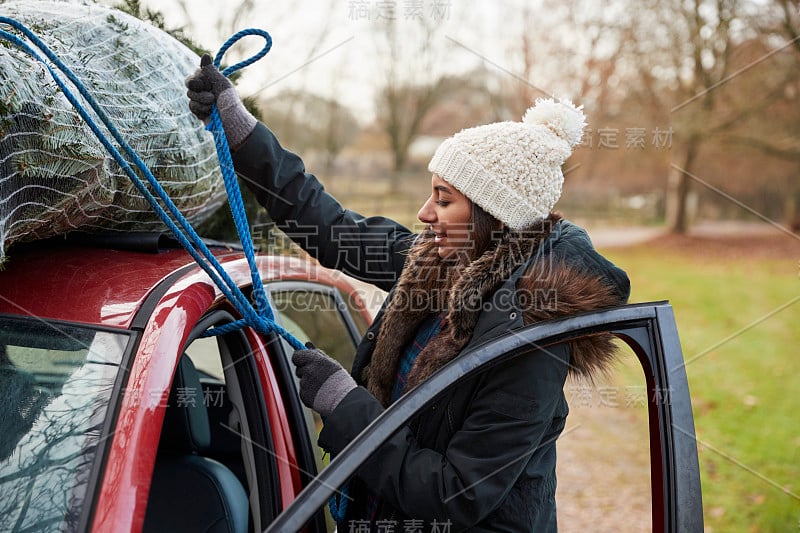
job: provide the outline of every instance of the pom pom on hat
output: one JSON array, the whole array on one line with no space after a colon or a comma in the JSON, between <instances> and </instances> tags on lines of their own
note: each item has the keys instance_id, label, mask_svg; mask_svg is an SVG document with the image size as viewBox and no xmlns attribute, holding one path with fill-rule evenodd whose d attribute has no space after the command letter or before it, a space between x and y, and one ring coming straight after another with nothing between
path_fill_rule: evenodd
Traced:
<instances>
[{"instance_id":1,"label":"pom pom on hat","mask_svg":"<svg viewBox=\"0 0 800 533\"><path fill-rule=\"evenodd\" d=\"M537 99L534 106L530 107L523 116L522 122L531 125L544 125L553 131L557 136L565 141L572 147L580 143L586 123L582 105L577 108L571 101L564 99L557 100L551 99Z\"/></svg>"},{"instance_id":2,"label":"pom pom on hat","mask_svg":"<svg viewBox=\"0 0 800 533\"><path fill-rule=\"evenodd\" d=\"M586 119L581 107L576 107L569 100L539 99L524 115L521 122L507 121L465 129L444 141L437 149L428 165L428 169L456 188L472 201L513 230L523 229L548 215L560 197L564 178L560 168L581 139Z\"/></svg>"}]
</instances>

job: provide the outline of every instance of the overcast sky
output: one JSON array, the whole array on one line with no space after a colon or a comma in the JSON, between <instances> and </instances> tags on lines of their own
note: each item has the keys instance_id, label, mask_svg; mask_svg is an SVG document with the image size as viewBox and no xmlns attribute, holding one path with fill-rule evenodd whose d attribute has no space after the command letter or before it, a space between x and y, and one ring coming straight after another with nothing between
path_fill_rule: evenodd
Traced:
<instances>
[{"instance_id":1,"label":"overcast sky","mask_svg":"<svg viewBox=\"0 0 800 533\"><path fill-rule=\"evenodd\" d=\"M514 46L509 40L519 36L518 20L502 13L512 13L520 1L510 0L503 2L488 0L473 2L450 0L280 0L276 1L252 0L255 7L245 20L239 21L235 29L254 27L267 30L273 38L273 48L266 58L247 68L238 83L242 96L258 94L268 97L286 89L300 88L328 97L332 97L349 106L366 122L372 116L375 90L381 83L385 57L375 37L376 30L388 16L405 25L416 19L436 26L433 47L436 51L434 69L438 72L464 71L486 61L490 69L514 71L508 50ZM234 13L224 6L234 2L205 3L201 9L192 1L184 2L191 6L188 15L180 6L179 0L142 0L142 4L163 12L169 27L185 27L196 42L216 51L233 31ZM258 38L249 37L251 51L262 45ZM413 66L414 58L408 57L406 63ZM411 45L409 54L417 54ZM113 5L115 1L103 1Z\"/></svg>"}]
</instances>

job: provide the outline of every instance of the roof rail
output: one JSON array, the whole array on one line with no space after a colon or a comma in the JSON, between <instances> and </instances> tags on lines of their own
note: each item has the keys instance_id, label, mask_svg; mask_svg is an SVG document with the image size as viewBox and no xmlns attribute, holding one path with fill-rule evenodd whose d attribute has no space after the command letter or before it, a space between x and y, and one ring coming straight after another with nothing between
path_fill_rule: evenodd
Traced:
<instances>
[{"instance_id":1,"label":"roof rail","mask_svg":"<svg viewBox=\"0 0 800 533\"><path fill-rule=\"evenodd\" d=\"M134 251L153 254L172 249L182 248L181 244L170 233L158 232L130 231L126 232L118 231L110 231L94 233L76 231L63 235L26 243L20 243L19 248L59 245L58 244L129 251ZM209 247L225 248L229 250L242 251L241 245L203 238L203 242Z\"/></svg>"}]
</instances>

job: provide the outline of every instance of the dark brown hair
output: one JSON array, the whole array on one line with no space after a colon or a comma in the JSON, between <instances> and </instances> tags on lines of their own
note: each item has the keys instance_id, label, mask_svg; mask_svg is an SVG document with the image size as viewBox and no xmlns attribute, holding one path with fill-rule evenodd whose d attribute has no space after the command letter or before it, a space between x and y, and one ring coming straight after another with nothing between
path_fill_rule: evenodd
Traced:
<instances>
[{"instance_id":1,"label":"dark brown hair","mask_svg":"<svg viewBox=\"0 0 800 533\"><path fill-rule=\"evenodd\" d=\"M495 244L499 240L502 235L502 230L503 226L500 221L486 211L474 202L472 202L471 226L473 243L470 250L470 260L474 261Z\"/></svg>"}]
</instances>

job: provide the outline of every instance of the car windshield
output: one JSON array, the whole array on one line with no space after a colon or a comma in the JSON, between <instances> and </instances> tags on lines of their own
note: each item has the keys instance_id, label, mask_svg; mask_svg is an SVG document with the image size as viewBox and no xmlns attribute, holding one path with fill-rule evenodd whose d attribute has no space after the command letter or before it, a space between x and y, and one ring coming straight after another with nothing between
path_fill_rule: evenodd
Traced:
<instances>
[{"instance_id":1,"label":"car windshield","mask_svg":"<svg viewBox=\"0 0 800 533\"><path fill-rule=\"evenodd\" d=\"M77 530L91 475L94 457L101 443L107 409L129 335L49 322L38 319L0 318L0 531Z\"/></svg>"}]
</instances>

